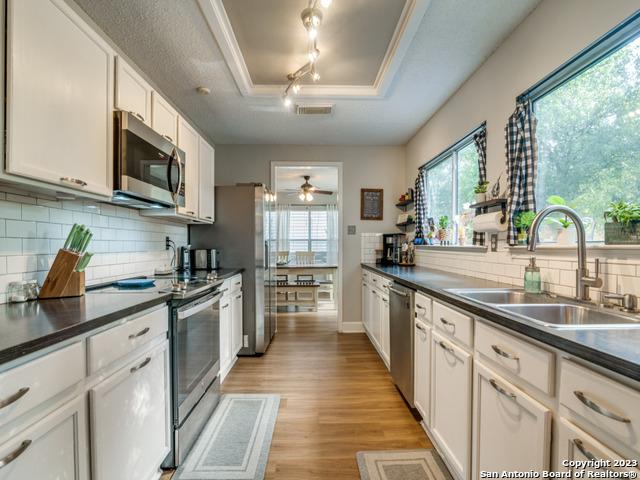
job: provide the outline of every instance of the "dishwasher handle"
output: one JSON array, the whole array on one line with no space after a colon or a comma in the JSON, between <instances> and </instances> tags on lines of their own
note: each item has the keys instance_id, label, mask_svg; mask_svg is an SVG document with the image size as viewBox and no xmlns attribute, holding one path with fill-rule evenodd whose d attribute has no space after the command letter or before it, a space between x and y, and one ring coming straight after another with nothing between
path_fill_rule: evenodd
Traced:
<instances>
[{"instance_id":1,"label":"dishwasher handle","mask_svg":"<svg viewBox=\"0 0 640 480\"><path fill-rule=\"evenodd\" d=\"M406 292L396 289L392 287L388 287L389 291L394 293L400 296L405 297L409 297L409 294Z\"/></svg>"}]
</instances>

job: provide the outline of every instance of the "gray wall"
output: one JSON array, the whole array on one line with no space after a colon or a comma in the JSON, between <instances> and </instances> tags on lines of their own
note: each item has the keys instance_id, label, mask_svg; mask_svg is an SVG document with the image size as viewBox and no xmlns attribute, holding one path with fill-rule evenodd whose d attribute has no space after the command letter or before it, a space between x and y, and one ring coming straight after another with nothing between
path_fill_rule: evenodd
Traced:
<instances>
[{"instance_id":1,"label":"gray wall","mask_svg":"<svg viewBox=\"0 0 640 480\"><path fill-rule=\"evenodd\" d=\"M225 185L252 181L270 184L271 162L282 161L292 161L302 164L306 162L343 162L343 203L344 209L342 221L343 250L343 322L360 322L360 232L394 232L396 219L399 212L394 205L396 198L409 187L405 182L405 147L317 146L277 145L218 145L216 147L216 185ZM360 221L360 188L384 188L384 221ZM346 235L346 225L356 225L357 235Z\"/></svg>"}]
</instances>

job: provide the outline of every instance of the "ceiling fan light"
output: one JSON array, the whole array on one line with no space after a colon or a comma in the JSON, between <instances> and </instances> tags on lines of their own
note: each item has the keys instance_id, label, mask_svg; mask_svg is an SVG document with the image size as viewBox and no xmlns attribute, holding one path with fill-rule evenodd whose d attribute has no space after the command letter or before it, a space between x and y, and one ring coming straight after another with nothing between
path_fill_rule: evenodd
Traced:
<instances>
[{"instance_id":1,"label":"ceiling fan light","mask_svg":"<svg viewBox=\"0 0 640 480\"><path fill-rule=\"evenodd\" d=\"M308 29L308 36L310 40L314 40L317 38L318 32L317 28L313 27L312 27Z\"/></svg>"},{"instance_id":2,"label":"ceiling fan light","mask_svg":"<svg viewBox=\"0 0 640 480\"><path fill-rule=\"evenodd\" d=\"M310 50L308 54L309 61L313 64L314 63L315 63L319 56L320 52L317 48L313 48L315 49Z\"/></svg>"},{"instance_id":3,"label":"ceiling fan light","mask_svg":"<svg viewBox=\"0 0 640 480\"><path fill-rule=\"evenodd\" d=\"M313 200L313 195L309 192L308 191L305 195L305 199L310 202L311 201Z\"/></svg>"},{"instance_id":4,"label":"ceiling fan light","mask_svg":"<svg viewBox=\"0 0 640 480\"><path fill-rule=\"evenodd\" d=\"M301 201L304 201L305 199L305 195L304 193L300 193L298 197Z\"/></svg>"},{"instance_id":5,"label":"ceiling fan light","mask_svg":"<svg viewBox=\"0 0 640 480\"><path fill-rule=\"evenodd\" d=\"M314 82L316 82L320 80L320 76L319 73L315 72L312 74L312 78Z\"/></svg>"},{"instance_id":6,"label":"ceiling fan light","mask_svg":"<svg viewBox=\"0 0 640 480\"><path fill-rule=\"evenodd\" d=\"M321 0L321 3L322 7L327 8L332 4L332 0Z\"/></svg>"},{"instance_id":7,"label":"ceiling fan light","mask_svg":"<svg viewBox=\"0 0 640 480\"><path fill-rule=\"evenodd\" d=\"M293 85L292 89L293 93L297 95L300 91L301 90L301 86L297 83Z\"/></svg>"},{"instance_id":8,"label":"ceiling fan light","mask_svg":"<svg viewBox=\"0 0 640 480\"><path fill-rule=\"evenodd\" d=\"M284 95L283 98L283 103L284 107L288 108L292 105L292 101L291 100L288 96L289 95Z\"/></svg>"}]
</instances>

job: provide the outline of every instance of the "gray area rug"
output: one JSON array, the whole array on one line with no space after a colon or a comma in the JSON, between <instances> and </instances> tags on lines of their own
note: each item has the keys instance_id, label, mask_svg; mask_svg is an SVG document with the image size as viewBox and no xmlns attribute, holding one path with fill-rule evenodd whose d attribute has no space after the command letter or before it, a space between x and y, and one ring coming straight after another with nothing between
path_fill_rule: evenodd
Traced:
<instances>
[{"instance_id":1,"label":"gray area rug","mask_svg":"<svg viewBox=\"0 0 640 480\"><path fill-rule=\"evenodd\" d=\"M259 480L264 478L274 428L277 416L280 400L278 395L262 394L229 394L223 396L220 403L183 464L177 471L174 477L177 480Z\"/></svg>"},{"instance_id":2,"label":"gray area rug","mask_svg":"<svg viewBox=\"0 0 640 480\"><path fill-rule=\"evenodd\" d=\"M366 451L357 453L357 458L360 474L362 480L452 480L452 477L436 451L431 449L423 449L419 450Z\"/></svg>"}]
</instances>

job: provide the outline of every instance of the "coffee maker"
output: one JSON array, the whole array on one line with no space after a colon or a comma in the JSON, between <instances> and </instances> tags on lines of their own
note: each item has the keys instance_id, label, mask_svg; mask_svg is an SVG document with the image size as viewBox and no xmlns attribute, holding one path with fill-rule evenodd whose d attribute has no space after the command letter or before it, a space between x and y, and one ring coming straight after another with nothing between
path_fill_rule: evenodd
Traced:
<instances>
[{"instance_id":1,"label":"coffee maker","mask_svg":"<svg viewBox=\"0 0 640 480\"><path fill-rule=\"evenodd\" d=\"M402 244L406 235L402 233L395 233L391 234L382 234L383 242L383 253L381 263L384 265L392 265L401 263L402 253Z\"/></svg>"}]
</instances>

